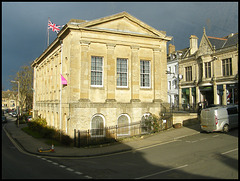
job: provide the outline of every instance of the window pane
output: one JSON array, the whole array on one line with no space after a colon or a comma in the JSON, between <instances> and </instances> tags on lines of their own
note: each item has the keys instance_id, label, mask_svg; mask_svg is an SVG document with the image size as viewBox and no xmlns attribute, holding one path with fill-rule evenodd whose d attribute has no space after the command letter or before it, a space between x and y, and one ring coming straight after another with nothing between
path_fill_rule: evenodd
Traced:
<instances>
[{"instance_id":1,"label":"window pane","mask_svg":"<svg viewBox=\"0 0 240 181\"><path fill-rule=\"evenodd\" d=\"M102 57L98 57L92 56L91 61L91 85L102 85L102 74L103 66L102 68L103 64Z\"/></svg>"},{"instance_id":2,"label":"window pane","mask_svg":"<svg viewBox=\"0 0 240 181\"><path fill-rule=\"evenodd\" d=\"M141 83L139 84L143 87L150 87L150 61L146 61L142 60L140 62L140 77Z\"/></svg>"},{"instance_id":3,"label":"window pane","mask_svg":"<svg viewBox=\"0 0 240 181\"><path fill-rule=\"evenodd\" d=\"M117 60L117 86L127 86L127 59L123 59L119 58Z\"/></svg>"},{"instance_id":4,"label":"window pane","mask_svg":"<svg viewBox=\"0 0 240 181\"><path fill-rule=\"evenodd\" d=\"M230 75L232 75L232 59L229 59L229 63Z\"/></svg>"},{"instance_id":5,"label":"window pane","mask_svg":"<svg viewBox=\"0 0 240 181\"><path fill-rule=\"evenodd\" d=\"M92 119L91 124L91 135L94 136L102 136L104 133L104 127L103 118L100 116L96 116Z\"/></svg>"}]
</instances>

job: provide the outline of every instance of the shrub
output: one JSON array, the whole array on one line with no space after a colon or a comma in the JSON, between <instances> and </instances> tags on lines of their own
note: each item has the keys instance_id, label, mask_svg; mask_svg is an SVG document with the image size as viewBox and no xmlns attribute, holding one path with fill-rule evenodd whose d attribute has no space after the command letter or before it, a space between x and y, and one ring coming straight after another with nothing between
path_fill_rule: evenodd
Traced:
<instances>
[{"instance_id":1,"label":"shrub","mask_svg":"<svg viewBox=\"0 0 240 181\"><path fill-rule=\"evenodd\" d=\"M73 143L73 139L71 138L69 138L71 137L65 134L64 134L62 135L61 136L61 143L68 146L72 143Z\"/></svg>"},{"instance_id":2,"label":"shrub","mask_svg":"<svg viewBox=\"0 0 240 181\"><path fill-rule=\"evenodd\" d=\"M56 130L50 127L43 127L41 130L41 134L42 134L44 138L52 139L56 131Z\"/></svg>"},{"instance_id":3,"label":"shrub","mask_svg":"<svg viewBox=\"0 0 240 181\"><path fill-rule=\"evenodd\" d=\"M154 133L160 131L161 127L160 128L160 123L161 121L159 117L153 114L148 115L150 116L145 117L145 118L144 122L145 126L149 132L153 132Z\"/></svg>"},{"instance_id":4,"label":"shrub","mask_svg":"<svg viewBox=\"0 0 240 181\"><path fill-rule=\"evenodd\" d=\"M46 119L41 118L37 117L39 118L34 118L32 121L28 122L28 126L30 130L39 132L39 133L43 138L52 139L58 141L59 141L63 144L69 146L73 141L73 139L72 138L61 131L59 130L57 130L48 126L47 125ZM61 134L61 139L60 136L60 132Z\"/></svg>"}]
</instances>

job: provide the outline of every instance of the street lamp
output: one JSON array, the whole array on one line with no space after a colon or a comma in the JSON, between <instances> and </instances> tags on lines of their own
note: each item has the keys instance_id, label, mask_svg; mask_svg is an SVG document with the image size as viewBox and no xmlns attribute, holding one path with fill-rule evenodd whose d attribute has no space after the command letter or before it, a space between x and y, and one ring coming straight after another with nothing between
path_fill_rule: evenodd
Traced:
<instances>
[{"instance_id":1,"label":"street lamp","mask_svg":"<svg viewBox=\"0 0 240 181\"><path fill-rule=\"evenodd\" d=\"M19 105L20 107L19 100L19 91L20 85L19 81L10 81L13 83L18 83L18 105L19 103L18 107L17 111L18 109L17 120L17 127L19 127Z\"/></svg>"}]
</instances>

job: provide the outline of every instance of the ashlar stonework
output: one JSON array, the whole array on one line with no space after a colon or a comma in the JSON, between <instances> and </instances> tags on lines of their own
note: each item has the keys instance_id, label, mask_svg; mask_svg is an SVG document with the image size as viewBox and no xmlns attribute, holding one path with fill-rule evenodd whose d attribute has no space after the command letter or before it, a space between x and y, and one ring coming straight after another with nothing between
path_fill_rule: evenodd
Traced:
<instances>
[{"instance_id":1,"label":"ashlar stonework","mask_svg":"<svg viewBox=\"0 0 240 181\"><path fill-rule=\"evenodd\" d=\"M49 125L61 130L72 136L74 129L81 130L92 129L96 129L97 119L101 122L100 126L111 126L118 125L120 115L127 115L127 123L131 123L140 121L143 115L148 112L158 115L160 111L161 104L167 102L167 77L166 73L167 63L167 43L172 37L166 36L166 32L156 30L138 19L125 12L117 14L91 21L78 20L72 19L62 28L57 37L51 44L32 64L34 71L34 102L33 107L34 113L34 117L38 116L45 117ZM62 85L60 73L67 81L67 85Z\"/></svg>"}]
</instances>

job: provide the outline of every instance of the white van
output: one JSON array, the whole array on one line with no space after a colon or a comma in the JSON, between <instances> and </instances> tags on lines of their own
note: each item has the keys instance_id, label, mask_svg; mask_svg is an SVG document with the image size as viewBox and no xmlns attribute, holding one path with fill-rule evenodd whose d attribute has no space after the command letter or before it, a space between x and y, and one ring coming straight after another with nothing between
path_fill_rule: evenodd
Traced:
<instances>
[{"instance_id":1,"label":"white van","mask_svg":"<svg viewBox=\"0 0 240 181\"><path fill-rule=\"evenodd\" d=\"M220 106L203 109L200 116L201 117L201 121L200 126L201 124L201 129L207 132L211 132L218 131L227 132L232 128L238 127L238 105L230 105L226 106Z\"/></svg>"}]
</instances>

